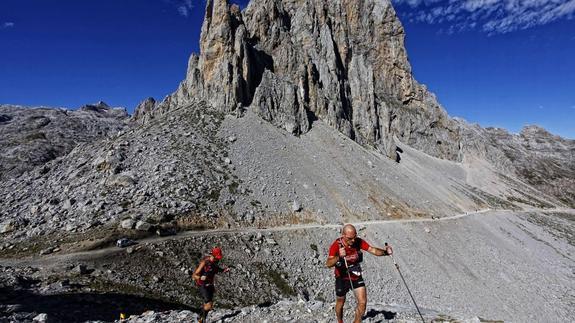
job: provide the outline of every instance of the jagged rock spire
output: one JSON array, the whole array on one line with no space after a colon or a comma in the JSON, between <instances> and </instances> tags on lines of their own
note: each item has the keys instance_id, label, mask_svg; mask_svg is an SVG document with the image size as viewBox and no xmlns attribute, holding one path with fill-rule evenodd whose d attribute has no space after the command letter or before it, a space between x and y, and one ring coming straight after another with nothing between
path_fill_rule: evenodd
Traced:
<instances>
[{"instance_id":1,"label":"jagged rock spire","mask_svg":"<svg viewBox=\"0 0 575 323\"><path fill-rule=\"evenodd\" d=\"M156 106L156 102L154 98L150 97L148 97L148 98L142 101L136 108L134 114L131 119L132 122L136 122L143 123L147 122L149 119L153 118L153 112Z\"/></svg>"},{"instance_id":2,"label":"jagged rock spire","mask_svg":"<svg viewBox=\"0 0 575 323\"><path fill-rule=\"evenodd\" d=\"M404 44L404 30L389 1L305 0L296 1L278 0L252 1L243 13L236 5L231 5L225 0L209 0L207 4L201 37L200 54L190 58L187 76L177 91L162 103L164 110L198 99L206 101L213 107L227 113L241 106L251 105L264 119L295 134L304 133L310 129L311 119L317 117L362 145L374 147L394 159L397 139L437 157L460 160L459 132L455 122L450 119L433 94L413 79Z\"/></svg>"},{"instance_id":3,"label":"jagged rock spire","mask_svg":"<svg viewBox=\"0 0 575 323\"><path fill-rule=\"evenodd\" d=\"M200 40L200 55L193 54L189 60L186 78L175 93L167 98L164 106L181 105L196 99L201 99L206 101L212 106L225 112L233 111L239 105L248 105L254 90L249 87L251 74L250 69L252 65L249 60L250 56L246 30L239 7L235 5L231 5L225 0L208 0Z\"/></svg>"}]
</instances>

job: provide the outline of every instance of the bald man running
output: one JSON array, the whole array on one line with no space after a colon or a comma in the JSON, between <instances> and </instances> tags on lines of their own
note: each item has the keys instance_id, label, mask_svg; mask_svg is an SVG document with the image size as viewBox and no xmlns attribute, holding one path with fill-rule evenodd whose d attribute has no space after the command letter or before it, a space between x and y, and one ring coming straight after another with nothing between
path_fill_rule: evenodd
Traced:
<instances>
[{"instance_id":1,"label":"bald man running","mask_svg":"<svg viewBox=\"0 0 575 323\"><path fill-rule=\"evenodd\" d=\"M383 249L370 246L365 240L357 237L357 232L354 226L350 224L346 224L342 229L342 236L334 241L330 247L326 265L328 268L335 267L335 277L336 299L335 310L338 323L343 323L343 310L348 290L353 289L357 299L357 306L355 312L355 316L354 323L361 322L362 318L366 311L367 293L360 264L363 259L362 250L366 251L376 256L381 256L390 255L394 252L389 244Z\"/></svg>"}]
</instances>

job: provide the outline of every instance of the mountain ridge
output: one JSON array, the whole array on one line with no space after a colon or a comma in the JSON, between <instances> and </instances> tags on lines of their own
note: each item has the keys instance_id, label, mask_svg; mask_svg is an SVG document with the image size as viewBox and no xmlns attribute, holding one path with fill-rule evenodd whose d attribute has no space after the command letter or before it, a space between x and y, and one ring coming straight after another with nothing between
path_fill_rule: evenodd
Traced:
<instances>
[{"instance_id":1,"label":"mountain ridge","mask_svg":"<svg viewBox=\"0 0 575 323\"><path fill-rule=\"evenodd\" d=\"M432 94L413 80L403 45L403 30L389 1L264 0L251 3L244 11L224 0L208 1L200 53L191 56L185 81L162 102L144 99L130 119L120 118L121 131L102 132L96 139L81 140L74 136L70 150L0 181L0 319L31 320L41 312L58 321L114 321L120 313L140 314L146 310L190 309L203 301L189 276L200 260L215 245L223 247L226 264L235 266L230 275L222 275L218 285L218 305L234 309L214 312L212 316L233 321L277 319L280 314L294 320L332 321L333 275L324 265L328 247L339 235L340 223L357 223L358 235L378 247L390 242L402 271L428 319L474 318L469 322L481 322L477 316L520 321L566 321L575 315L572 305L574 236L573 156L575 141L559 138L532 126L516 136L500 129L483 128L448 116ZM390 258L365 257L365 269L374 320L389 319L393 322L410 322L417 318ZM156 315L150 312L133 320L195 319L190 312L171 311ZM0 117L0 132L11 127L17 137L19 120ZM77 112L96 117L107 109L100 103ZM140 242L125 249L115 246L120 237ZM42 115L63 112L31 109L23 112ZM12 148L0 144L0 157ZM42 145L58 143L42 139Z\"/></svg>"}]
</instances>

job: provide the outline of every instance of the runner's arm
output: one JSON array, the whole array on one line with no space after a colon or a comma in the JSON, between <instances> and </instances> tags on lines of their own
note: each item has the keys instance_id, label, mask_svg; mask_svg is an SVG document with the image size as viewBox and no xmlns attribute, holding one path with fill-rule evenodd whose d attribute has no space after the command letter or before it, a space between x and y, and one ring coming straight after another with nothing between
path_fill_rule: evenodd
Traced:
<instances>
[{"instance_id":1,"label":"runner's arm","mask_svg":"<svg viewBox=\"0 0 575 323\"><path fill-rule=\"evenodd\" d=\"M229 271L230 269L231 268L227 266L223 267L218 266L218 268L217 266L218 272L224 273Z\"/></svg>"},{"instance_id":2,"label":"runner's arm","mask_svg":"<svg viewBox=\"0 0 575 323\"><path fill-rule=\"evenodd\" d=\"M330 268L337 265L341 258L339 252L340 254L339 246L336 242L330 246L328 257L326 261L326 267Z\"/></svg>"},{"instance_id":3,"label":"runner's arm","mask_svg":"<svg viewBox=\"0 0 575 323\"><path fill-rule=\"evenodd\" d=\"M391 248L392 247L388 246L384 249L379 248L370 246L367 251L372 254L376 256L385 256L390 255L393 253Z\"/></svg>"},{"instance_id":4,"label":"runner's arm","mask_svg":"<svg viewBox=\"0 0 575 323\"><path fill-rule=\"evenodd\" d=\"M336 265L336 263L339 261L339 257L337 256L329 256L327 259L326 263L326 267L330 268Z\"/></svg>"},{"instance_id":5,"label":"runner's arm","mask_svg":"<svg viewBox=\"0 0 575 323\"><path fill-rule=\"evenodd\" d=\"M197 281L198 279L199 281L201 277L200 274L205 264L205 262L206 261L202 260L192 275L192 278Z\"/></svg>"}]
</instances>

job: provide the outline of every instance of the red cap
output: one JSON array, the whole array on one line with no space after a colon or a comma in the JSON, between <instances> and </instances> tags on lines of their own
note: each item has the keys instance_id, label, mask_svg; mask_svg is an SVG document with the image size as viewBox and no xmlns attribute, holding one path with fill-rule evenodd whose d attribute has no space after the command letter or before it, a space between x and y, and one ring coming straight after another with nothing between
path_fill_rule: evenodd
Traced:
<instances>
[{"instance_id":1,"label":"red cap","mask_svg":"<svg viewBox=\"0 0 575 323\"><path fill-rule=\"evenodd\" d=\"M212 254L215 258L219 260L222 259L223 255L222 254L221 248L217 247L214 247L212 250Z\"/></svg>"}]
</instances>

